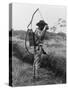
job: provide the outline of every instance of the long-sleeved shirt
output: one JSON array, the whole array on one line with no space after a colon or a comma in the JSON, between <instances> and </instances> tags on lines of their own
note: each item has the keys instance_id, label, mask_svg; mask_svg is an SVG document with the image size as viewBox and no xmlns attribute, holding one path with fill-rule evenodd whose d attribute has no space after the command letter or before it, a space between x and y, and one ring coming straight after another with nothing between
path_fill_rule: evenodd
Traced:
<instances>
[{"instance_id":1,"label":"long-sleeved shirt","mask_svg":"<svg viewBox=\"0 0 68 90\"><path fill-rule=\"evenodd\" d=\"M44 38L45 38L46 28L45 26L44 28L41 32L41 29L40 31L38 27L35 31L35 41L36 45L37 45L43 42Z\"/></svg>"}]
</instances>

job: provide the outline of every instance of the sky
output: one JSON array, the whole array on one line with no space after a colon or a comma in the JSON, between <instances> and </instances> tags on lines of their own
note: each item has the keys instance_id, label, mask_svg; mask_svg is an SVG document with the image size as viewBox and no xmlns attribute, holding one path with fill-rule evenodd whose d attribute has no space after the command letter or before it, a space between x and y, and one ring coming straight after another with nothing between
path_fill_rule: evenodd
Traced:
<instances>
[{"instance_id":1,"label":"sky","mask_svg":"<svg viewBox=\"0 0 68 90\"><path fill-rule=\"evenodd\" d=\"M58 19L61 18L65 19L66 21L66 7L64 6L58 6L52 5L48 5L42 4L44 5L38 4L31 4L17 3L13 3L12 6L12 28L15 30L27 30L27 27L30 22L32 16L36 9L39 8L39 12L38 10L34 16L33 20L32 25L33 30L35 30L36 26L36 24L38 21L43 19L44 17L45 22L48 23L49 27L53 26L55 23L55 21L56 23Z\"/></svg>"}]
</instances>

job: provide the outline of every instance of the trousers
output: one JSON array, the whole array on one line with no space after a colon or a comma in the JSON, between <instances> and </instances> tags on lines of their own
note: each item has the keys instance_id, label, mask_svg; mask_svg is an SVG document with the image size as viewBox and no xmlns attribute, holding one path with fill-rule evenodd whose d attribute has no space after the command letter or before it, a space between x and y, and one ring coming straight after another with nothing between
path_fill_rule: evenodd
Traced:
<instances>
[{"instance_id":1,"label":"trousers","mask_svg":"<svg viewBox=\"0 0 68 90\"><path fill-rule=\"evenodd\" d=\"M35 74L33 74L35 78L38 78L39 74L40 63L41 59L42 51L40 46L39 49L36 50L34 54L34 58L33 69L33 73Z\"/></svg>"}]
</instances>

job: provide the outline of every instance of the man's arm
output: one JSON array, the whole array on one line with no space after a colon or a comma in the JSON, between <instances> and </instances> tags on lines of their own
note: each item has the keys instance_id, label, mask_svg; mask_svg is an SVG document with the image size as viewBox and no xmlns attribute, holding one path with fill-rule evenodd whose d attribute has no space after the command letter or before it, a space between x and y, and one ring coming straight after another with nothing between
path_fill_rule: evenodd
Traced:
<instances>
[{"instance_id":1,"label":"man's arm","mask_svg":"<svg viewBox=\"0 0 68 90\"><path fill-rule=\"evenodd\" d=\"M38 27L35 31L35 35L38 37L40 38L38 39L44 38L46 31L48 27L48 25L46 25L42 31L39 31Z\"/></svg>"},{"instance_id":2,"label":"man's arm","mask_svg":"<svg viewBox=\"0 0 68 90\"><path fill-rule=\"evenodd\" d=\"M44 38L46 31L47 26L45 26L43 30L41 32L40 39L44 39Z\"/></svg>"}]
</instances>

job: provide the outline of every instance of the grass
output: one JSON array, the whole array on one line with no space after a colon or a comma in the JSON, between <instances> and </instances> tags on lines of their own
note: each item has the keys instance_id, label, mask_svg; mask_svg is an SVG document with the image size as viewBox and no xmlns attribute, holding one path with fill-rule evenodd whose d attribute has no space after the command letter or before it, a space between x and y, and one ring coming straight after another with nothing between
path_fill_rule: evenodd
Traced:
<instances>
[{"instance_id":1,"label":"grass","mask_svg":"<svg viewBox=\"0 0 68 90\"><path fill-rule=\"evenodd\" d=\"M52 73L55 73L55 76L57 76L61 78L64 84L66 81L66 58L65 57L57 56L59 57L55 56L54 57L54 53L49 53L47 57L45 54L42 58L41 63L41 68L46 68L54 72ZM32 66L33 62L33 56L32 55L28 55L26 50L24 49L26 48L24 48L18 44L16 43L14 43L13 46L13 52L15 57L16 55L17 59L18 57L20 61L21 60L24 64L25 62L31 64Z\"/></svg>"},{"instance_id":2,"label":"grass","mask_svg":"<svg viewBox=\"0 0 68 90\"><path fill-rule=\"evenodd\" d=\"M52 84L59 83L57 84L62 83L66 83L66 42L65 44L66 40L66 38L64 41L63 36L64 35L56 35L49 33L48 34L45 38L46 38L48 42L48 46L46 47L45 45L44 48L46 51L47 47L49 51L48 50L48 55L43 55L41 61L41 66L40 70L41 74L40 76L44 75L45 78L44 78L38 82L33 82L32 83L31 78L33 74L32 67L34 59L33 61L33 55L28 55L28 54L25 48L24 42L23 40L25 36L25 31L24 33L24 37L22 34L23 32L21 31L20 33L15 31L13 35L12 44L12 58L13 56L12 60L13 64L12 63L13 67L13 85L17 86L30 85L37 85ZM58 42L56 40L57 38ZM47 36L49 35L50 37ZM65 35L64 37L66 37ZM46 44L46 41L45 42Z\"/></svg>"}]
</instances>

